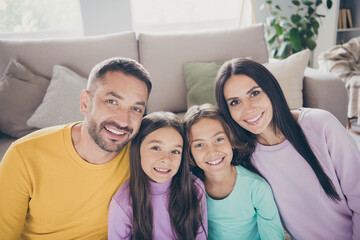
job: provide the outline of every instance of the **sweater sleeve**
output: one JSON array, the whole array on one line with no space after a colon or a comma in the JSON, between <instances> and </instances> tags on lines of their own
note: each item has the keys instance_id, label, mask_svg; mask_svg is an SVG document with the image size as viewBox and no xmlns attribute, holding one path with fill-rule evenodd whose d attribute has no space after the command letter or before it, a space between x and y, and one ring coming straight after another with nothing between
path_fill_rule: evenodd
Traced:
<instances>
[{"instance_id":1,"label":"sweater sleeve","mask_svg":"<svg viewBox=\"0 0 360 240\"><path fill-rule=\"evenodd\" d=\"M360 176L359 172L360 168L360 153L355 141L336 118L331 114L325 111L324 116L324 127L326 142L329 154L335 168L335 171L343 193L345 196L349 207L353 213L352 219L353 223L353 239L360 239Z\"/></svg>"},{"instance_id":2,"label":"sweater sleeve","mask_svg":"<svg viewBox=\"0 0 360 240\"><path fill-rule=\"evenodd\" d=\"M256 181L253 186L251 193L251 195L254 207L257 213L257 222L259 234L261 239L263 240L270 239L268 240L280 239L284 239L284 234L277 207L274 200L273 196L272 191L269 185L266 181L262 179L262 181Z\"/></svg>"},{"instance_id":3,"label":"sweater sleeve","mask_svg":"<svg viewBox=\"0 0 360 240\"><path fill-rule=\"evenodd\" d=\"M202 240L202 239L206 240L207 239L208 231L207 209L206 196L205 189L204 185L200 179L196 179L196 180L194 183L198 191L198 196L200 204L202 216L202 221L203 227L201 226L200 225L196 239L198 240Z\"/></svg>"},{"instance_id":4,"label":"sweater sleeve","mask_svg":"<svg viewBox=\"0 0 360 240\"><path fill-rule=\"evenodd\" d=\"M132 223L131 219L120 204L113 198L110 203L109 207L108 222L108 239L111 240L129 240L131 239L131 235Z\"/></svg>"},{"instance_id":5,"label":"sweater sleeve","mask_svg":"<svg viewBox=\"0 0 360 240\"><path fill-rule=\"evenodd\" d=\"M0 165L0 216L0 239L19 239L23 229L31 195L31 186L28 171L24 162L14 146L12 145L3 158Z\"/></svg>"}]
</instances>

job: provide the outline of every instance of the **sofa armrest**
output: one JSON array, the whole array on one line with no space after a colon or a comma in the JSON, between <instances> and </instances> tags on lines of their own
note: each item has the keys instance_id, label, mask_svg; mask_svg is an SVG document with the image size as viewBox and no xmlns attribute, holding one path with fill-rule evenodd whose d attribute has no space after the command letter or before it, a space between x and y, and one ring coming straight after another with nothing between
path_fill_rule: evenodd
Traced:
<instances>
[{"instance_id":1,"label":"sofa armrest","mask_svg":"<svg viewBox=\"0 0 360 240\"><path fill-rule=\"evenodd\" d=\"M307 67L304 73L303 98L304 102L304 107L307 107L323 109L328 111L338 118L339 121L346 127L347 121L348 95L344 83L336 75L329 73L323 72Z\"/></svg>"}]
</instances>

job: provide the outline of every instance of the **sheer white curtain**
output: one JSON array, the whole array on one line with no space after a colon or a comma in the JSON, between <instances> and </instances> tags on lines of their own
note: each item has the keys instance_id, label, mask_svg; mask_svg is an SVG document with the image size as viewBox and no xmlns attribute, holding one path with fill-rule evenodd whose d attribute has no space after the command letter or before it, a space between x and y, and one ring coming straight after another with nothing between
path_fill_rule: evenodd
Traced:
<instances>
[{"instance_id":1,"label":"sheer white curtain","mask_svg":"<svg viewBox=\"0 0 360 240\"><path fill-rule=\"evenodd\" d=\"M254 6L254 0L240 0L241 3L239 7L239 20L238 25L244 27L244 26L248 26L254 23L256 23L256 18Z\"/></svg>"},{"instance_id":2,"label":"sheer white curtain","mask_svg":"<svg viewBox=\"0 0 360 240\"><path fill-rule=\"evenodd\" d=\"M251 12L252 0L131 0L132 16L135 31L172 31L195 30L230 27L243 26L250 25L253 21Z\"/></svg>"}]
</instances>

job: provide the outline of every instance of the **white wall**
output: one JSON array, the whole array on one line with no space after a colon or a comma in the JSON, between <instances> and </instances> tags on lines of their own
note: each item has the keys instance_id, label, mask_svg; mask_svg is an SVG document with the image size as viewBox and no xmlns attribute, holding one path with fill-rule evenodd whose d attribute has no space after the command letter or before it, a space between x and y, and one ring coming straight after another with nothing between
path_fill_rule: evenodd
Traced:
<instances>
[{"instance_id":1,"label":"white wall","mask_svg":"<svg viewBox=\"0 0 360 240\"><path fill-rule=\"evenodd\" d=\"M82 14L83 26L83 31L85 36L94 35L108 34L113 33L124 31L132 31L133 27L131 15L131 11L130 0L80 0L80 5Z\"/></svg>"}]
</instances>

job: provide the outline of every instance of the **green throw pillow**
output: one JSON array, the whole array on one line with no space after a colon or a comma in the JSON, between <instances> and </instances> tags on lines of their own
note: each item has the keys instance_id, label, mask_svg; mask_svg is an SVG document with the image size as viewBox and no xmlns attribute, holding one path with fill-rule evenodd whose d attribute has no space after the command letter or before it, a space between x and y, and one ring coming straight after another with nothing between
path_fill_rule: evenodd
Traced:
<instances>
[{"instance_id":1,"label":"green throw pillow","mask_svg":"<svg viewBox=\"0 0 360 240\"><path fill-rule=\"evenodd\" d=\"M226 61L219 61L217 62L192 62L184 64L184 74L186 83L187 93L187 106L188 108L194 105L200 105L206 103L216 104L214 91L215 79L218 71L222 65Z\"/></svg>"}]
</instances>

